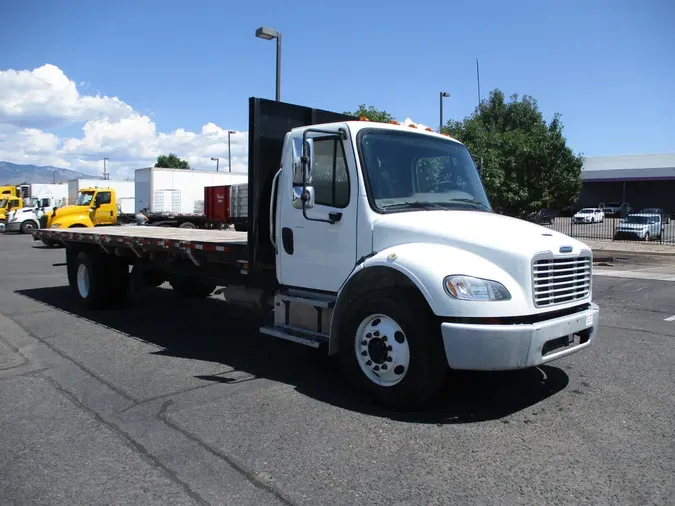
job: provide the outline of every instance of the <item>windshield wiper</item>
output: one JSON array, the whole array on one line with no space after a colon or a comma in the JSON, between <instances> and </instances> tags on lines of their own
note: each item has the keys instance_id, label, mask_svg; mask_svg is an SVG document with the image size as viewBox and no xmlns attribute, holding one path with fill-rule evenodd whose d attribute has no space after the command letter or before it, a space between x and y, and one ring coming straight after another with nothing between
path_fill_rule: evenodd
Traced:
<instances>
[{"instance_id":1,"label":"windshield wiper","mask_svg":"<svg viewBox=\"0 0 675 506\"><path fill-rule=\"evenodd\" d=\"M455 202L459 202L463 203L470 204L477 206L487 211L492 212L492 210L487 206L483 203L474 199L453 199L448 202L450 203Z\"/></svg>"},{"instance_id":2,"label":"windshield wiper","mask_svg":"<svg viewBox=\"0 0 675 506\"><path fill-rule=\"evenodd\" d=\"M414 201L415 202L407 202L392 204L385 206L381 207L382 210L385 211L410 208L408 209L420 209L429 210L440 209L444 210L448 208L438 203Z\"/></svg>"}]
</instances>

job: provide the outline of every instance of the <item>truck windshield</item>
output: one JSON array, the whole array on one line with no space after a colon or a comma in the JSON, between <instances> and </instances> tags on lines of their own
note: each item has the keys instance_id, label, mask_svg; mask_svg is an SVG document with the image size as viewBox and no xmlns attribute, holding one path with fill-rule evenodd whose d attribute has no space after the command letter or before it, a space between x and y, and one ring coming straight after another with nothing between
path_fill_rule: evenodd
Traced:
<instances>
[{"instance_id":1,"label":"truck windshield","mask_svg":"<svg viewBox=\"0 0 675 506\"><path fill-rule=\"evenodd\" d=\"M94 195L93 193L85 193L83 192L79 194L79 195L75 205L80 206L87 206L92 202Z\"/></svg>"},{"instance_id":2,"label":"truck windshield","mask_svg":"<svg viewBox=\"0 0 675 506\"><path fill-rule=\"evenodd\" d=\"M476 168L466 147L457 142L418 133L376 130L363 130L359 136L360 150L371 201L376 209L382 212L393 212L413 210L448 209L492 211Z\"/></svg>"}]
</instances>

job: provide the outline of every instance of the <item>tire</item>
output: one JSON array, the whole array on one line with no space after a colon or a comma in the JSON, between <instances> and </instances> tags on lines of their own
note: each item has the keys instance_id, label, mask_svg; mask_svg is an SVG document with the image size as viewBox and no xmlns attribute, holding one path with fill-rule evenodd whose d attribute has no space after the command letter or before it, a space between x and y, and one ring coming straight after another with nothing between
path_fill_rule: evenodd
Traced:
<instances>
[{"instance_id":1,"label":"tire","mask_svg":"<svg viewBox=\"0 0 675 506\"><path fill-rule=\"evenodd\" d=\"M110 257L91 252L79 252L73 262L74 252L67 256L69 281L76 297L83 306L88 309L102 309L123 304L128 292L128 266L115 257Z\"/></svg>"},{"instance_id":2,"label":"tire","mask_svg":"<svg viewBox=\"0 0 675 506\"><path fill-rule=\"evenodd\" d=\"M180 224L178 228L189 229L196 229L197 227L196 225L191 222L185 222L181 224Z\"/></svg>"},{"instance_id":3,"label":"tire","mask_svg":"<svg viewBox=\"0 0 675 506\"><path fill-rule=\"evenodd\" d=\"M344 373L347 379L358 392L365 392L378 404L402 410L419 408L440 390L449 369L440 333L440 323L436 322L425 301L417 291L399 289L372 292L357 299L349 307L339 332L340 357Z\"/></svg>"},{"instance_id":4,"label":"tire","mask_svg":"<svg viewBox=\"0 0 675 506\"><path fill-rule=\"evenodd\" d=\"M36 223L30 220L29 220L22 223L20 229L20 233L25 234L31 234L33 230L37 229Z\"/></svg>"},{"instance_id":5,"label":"tire","mask_svg":"<svg viewBox=\"0 0 675 506\"><path fill-rule=\"evenodd\" d=\"M193 298L198 299L205 298L211 295L216 288L216 284L211 282L196 278L180 277L176 277L170 281L173 290L179 297L186 298Z\"/></svg>"}]
</instances>

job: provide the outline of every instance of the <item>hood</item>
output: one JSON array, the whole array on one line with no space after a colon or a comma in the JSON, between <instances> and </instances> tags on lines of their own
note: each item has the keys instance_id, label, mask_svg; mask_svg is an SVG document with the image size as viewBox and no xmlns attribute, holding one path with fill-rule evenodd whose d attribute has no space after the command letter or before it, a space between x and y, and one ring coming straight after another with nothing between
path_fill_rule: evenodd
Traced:
<instances>
[{"instance_id":1,"label":"hood","mask_svg":"<svg viewBox=\"0 0 675 506\"><path fill-rule=\"evenodd\" d=\"M58 220L63 219L68 216L81 216L85 218L89 217L91 212L89 206L80 206L72 205L59 208L55 211L48 212L47 214L49 218L49 226L54 223L58 223Z\"/></svg>"},{"instance_id":2,"label":"hood","mask_svg":"<svg viewBox=\"0 0 675 506\"><path fill-rule=\"evenodd\" d=\"M619 229L630 230L637 230L649 227L650 225L651 224L630 223L620 223L618 226Z\"/></svg>"},{"instance_id":3,"label":"hood","mask_svg":"<svg viewBox=\"0 0 675 506\"><path fill-rule=\"evenodd\" d=\"M533 256L538 253L549 252L559 256L561 246L570 246L573 254L578 254L583 249L590 249L584 244L566 235L530 222L492 213L475 211L435 210L397 213L382 216L374 222L373 241L373 251L380 251L398 244L416 242L426 242L446 245L471 252L507 270L515 264L528 269Z\"/></svg>"}]
</instances>

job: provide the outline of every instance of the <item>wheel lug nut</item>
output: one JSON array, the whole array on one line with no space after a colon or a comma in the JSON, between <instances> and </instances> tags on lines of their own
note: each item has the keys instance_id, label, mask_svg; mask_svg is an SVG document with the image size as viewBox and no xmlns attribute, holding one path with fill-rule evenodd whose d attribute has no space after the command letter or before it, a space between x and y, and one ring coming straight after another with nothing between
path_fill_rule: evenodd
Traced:
<instances>
[{"instance_id":1,"label":"wheel lug nut","mask_svg":"<svg viewBox=\"0 0 675 506\"><path fill-rule=\"evenodd\" d=\"M365 340L364 339L361 343L361 345L365 346L367 345L367 341Z\"/></svg>"},{"instance_id":2,"label":"wheel lug nut","mask_svg":"<svg viewBox=\"0 0 675 506\"><path fill-rule=\"evenodd\" d=\"M364 351L361 352L362 357L363 356L367 356L368 354L368 352L364 350Z\"/></svg>"},{"instance_id":3,"label":"wheel lug nut","mask_svg":"<svg viewBox=\"0 0 675 506\"><path fill-rule=\"evenodd\" d=\"M366 363L366 366L368 366L372 365L372 361L370 360L369 359Z\"/></svg>"},{"instance_id":4,"label":"wheel lug nut","mask_svg":"<svg viewBox=\"0 0 675 506\"><path fill-rule=\"evenodd\" d=\"M394 348L390 345L386 347L388 348L387 349L388 351L392 351L393 349Z\"/></svg>"},{"instance_id":5,"label":"wheel lug nut","mask_svg":"<svg viewBox=\"0 0 675 506\"><path fill-rule=\"evenodd\" d=\"M392 362L393 360L391 356L388 356L386 359L387 362Z\"/></svg>"},{"instance_id":6,"label":"wheel lug nut","mask_svg":"<svg viewBox=\"0 0 675 506\"><path fill-rule=\"evenodd\" d=\"M382 364L381 369L383 370L387 370L387 366L386 364Z\"/></svg>"},{"instance_id":7,"label":"wheel lug nut","mask_svg":"<svg viewBox=\"0 0 675 506\"><path fill-rule=\"evenodd\" d=\"M367 333L366 336L366 338L370 339L371 337L372 339L372 335L371 333Z\"/></svg>"},{"instance_id":8,"label":"wheel lug nut","mask_svg":"<svg viewBox=\"0 0 675 506\"><path fill-rule=\"evenodd\" d=\"M382 337L383 341L387 341L388 339L388 338L386 335Z\"/></svg>"},{"instance_id":9,"label":"wheel lug nut","mask_svg":"<svg viewBox=\"0 0 675 506\"><path fill-rule=\"evenodd\" d=\"M379 331L376 331L372 334L376 337L379 337L380 333Z\"/></svg>"},{"instance_id":10,"label":"wheel lug nut","mask_svg":"<svg viewBox=\"0 0 675 506\"><path fill-rule=\"evenodd\" d=\"M373 369L375 371L379 371L380 367L376 365Z\"/></svg>"}]
</instances>

